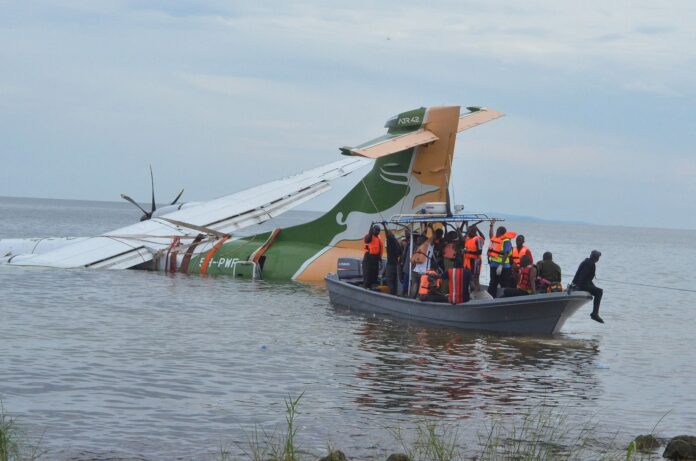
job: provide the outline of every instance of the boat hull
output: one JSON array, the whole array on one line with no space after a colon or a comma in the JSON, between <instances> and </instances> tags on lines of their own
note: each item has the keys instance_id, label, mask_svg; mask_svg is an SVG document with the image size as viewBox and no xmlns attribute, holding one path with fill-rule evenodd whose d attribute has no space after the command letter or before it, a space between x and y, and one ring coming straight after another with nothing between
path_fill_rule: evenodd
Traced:
<instances>
[{"instance_id":1,"label":"boat hull","mask_svg":"<svg viewBox=\"0 0 696 461\"><path fill-rule=\"evenodd\" d=\"M567 320L581 307L592 300L592 295L583 291L544 294L483 300L473 300L467 303L455 305L447 303L423 302L415 299L399 297L369 290L338 280L334 273L325 278L332 304L363 312L381 314L417 321L461 329L487 331L507 334L526 335L552 335L559 332Z\"/></svg>"}]
</instances>

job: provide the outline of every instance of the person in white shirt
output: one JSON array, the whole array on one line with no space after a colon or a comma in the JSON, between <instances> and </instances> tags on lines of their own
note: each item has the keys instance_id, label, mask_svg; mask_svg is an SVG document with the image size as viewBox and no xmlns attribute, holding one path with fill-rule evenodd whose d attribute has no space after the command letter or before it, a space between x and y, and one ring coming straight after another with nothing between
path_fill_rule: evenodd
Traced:
<instances>
[{"instance_id":1,"label":"person in white shirt","mask_svg":"<svg viewBox=\"0 0 696 461\"><path fill-rule=\"evenodd\" d=\"M430 268L432 262L434 246L433 247L432 239L422 235L411 258L412 271L411 278L411 292L412 296L416 296L418 292L418 288L421 275L425 274Z\"/></svg>"}]
</instances>

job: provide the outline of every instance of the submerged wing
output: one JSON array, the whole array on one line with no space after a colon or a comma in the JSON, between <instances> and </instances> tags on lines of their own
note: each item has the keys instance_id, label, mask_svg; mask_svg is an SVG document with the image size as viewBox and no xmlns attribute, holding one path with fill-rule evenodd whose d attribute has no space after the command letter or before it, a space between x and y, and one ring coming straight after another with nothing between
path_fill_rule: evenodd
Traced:
<instances>
[{"instance_id":1,"label":"submerged wing","mask_svg":"<svg viewBox=\"0 0 696 461\"><path fill-rule=\"evenodd\" d=\"M346 175L370 163L369 159L349 158L303 172L299 174L264 184L139 223L37 255L21 255L11 258L9 264L71 268L88 267L118 269L130 268L151 261L154 254L169 247L174 237L179 237L183 243L189 242L205 230L209 230L212 238L270 219L330 189L329 181Z\"/></svg>"}]
</instances>

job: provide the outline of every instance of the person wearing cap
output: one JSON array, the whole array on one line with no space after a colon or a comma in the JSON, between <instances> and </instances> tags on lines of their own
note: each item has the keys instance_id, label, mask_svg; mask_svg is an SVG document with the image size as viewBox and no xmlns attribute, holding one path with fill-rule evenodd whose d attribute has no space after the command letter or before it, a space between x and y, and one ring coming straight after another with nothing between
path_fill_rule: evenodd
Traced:
<instances>
[{"instance_id":1,"label":"person wearing cap","mask_svg":"<svg viewBox=\"0 0 696 461\"><path fill-rule=\"evenodd\" d=\"M588 258L581 262L575 275L570 288L578 290L586 291L593 295L593 310L590 316L594 320L600 323L604 323L603 319L599 316L599 309L601 300L603 293L602 289L594 285L593 280L595 276L596 265L602 253L594 249Z\"/></svg>"}]
</instances>

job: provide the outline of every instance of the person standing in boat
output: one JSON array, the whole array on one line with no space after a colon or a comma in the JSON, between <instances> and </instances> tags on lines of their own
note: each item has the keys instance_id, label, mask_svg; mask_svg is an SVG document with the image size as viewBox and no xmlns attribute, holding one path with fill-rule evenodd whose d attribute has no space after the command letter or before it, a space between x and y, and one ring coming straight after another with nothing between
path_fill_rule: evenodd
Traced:
<instances>
[{"instance_id":1,"label":"person standing in boat","mask_svg":"<svg viewBox=\"0 0 696 461\"><path fill-rule=\"evenodd\" d=\"M398 282L399 284L398 273L399 264L401 253L401 245L392 232L388 228L386 222L382 222L386 238L386 248L387 260L385 273L390 295L397 295L398 291Z\"/></svg>"},{"instance_id":2,"label":"person standing in boat","mask_svg":"<svg viewBox=\"0 0 696 461\"><path fill-rule=\"evenodd\" d=\"M444 250L446 243L444 237L444 230L441 228L439 228L434 231L434 236L432 241L433 247L433 259L439 273L444 273L446 269L444 264Z\"/></svg>"},{"instance_id":3,"label":"person standing in boat","mask_svg":"<svg viewBox=\"0 0 696 461\"><path fill-rule=\"evenodd\" d=\"M459 244L459 240L456 231L449 231L445 236L445 242L442 253L443 263L445 271L453 267L457 253L457 247Z\"/></svg>"},{"instance_id":4,"label":"person standing in boat","mask_svg":"<svg viewBox=\"0 0 696 461\"><path fill-rule=\"evenodd\" d=\"M413 294L417 296L419 287L421 276L427 273L429 269L434 268L432 264L433 254L434 248L432 242L432 238L422 235L411 258L412 273L411 276L411 289Z\"/></svg>"},{"instance_id":5,"label":"person standing in boat","mask_svg":"<svg viewBox=\"0 0 696 461\"><path fill-rule=\"evenodd\" d=\"M593 295L593 310L590 316L592 319L600 323L604 323L603 319L599 316L599 309L603 291L601 288L595 286L593 282L596 270L596 265L602 253L596 250L592 250L590 257L585 259L579 266L571 285L569 291L573 289L586 291Z\"/></svg>"},{"instance_id":6,"label":"person standing in boat","mask_svg":"<svg viewBox=\"0 0 696 461\"><path fill-rule=\"evenodd\" d=\"M411 232L406 228L404 237L401 241L400 273L401 281L401 286L402 290L400 294L404 295L408 293L411 268L410 258ZM414 235L414 240L417 240L416 235Z\"/></svg>"},{"instance_id":7,"label":"person standing in boat","mask_svg":"<svg viewBox=\"0 0 696 461\"><path fill-rule=\"evenodd\" d=\"M449 290L449 270L454 266L459 246L459 251L461 252L460 240L456 231L450 231L445 234L444 243L442 251L442 264L441 264L443 276L442 285L442 289L443 293L447 293ZM448 276L444 278L444 274L448 274Z\"/></svg>"},{"instance_id":8,"label":"person standing in boat","mask_svg":"<svg viewBox=\"0 0 696 461\"><path fill-rule=\"evenodd\" d=\"M381 260L384 247L383 243L380 237L380 227L374 224L364 238L365 250L363 261L363 286L367 289L371 289L377 282L379 271L379 264Z\"/></svg>"},{"instance_id":9,"label":"person standing in boat","mask_svg":"<svg viewBox=\"0 0 696 461\"><path fill-rule=\"evenodd\" d=\"M485 242L485 238L482 232L478 229L476 225L473 225L468 228L466 236L464 258L464 266L472 273L472 286L474 291L480 291L480 284L479 279L482 262L482 252Z\"/></svg>"},{"instance_id":10,"label":"person standing in boat","mask_svg":"<svg viewBox=\"0 0 696 461\"><path fill-rule=\"evenodd\" d=\"M520 268L524 267L521 263L521 257L525 255L529 255L532 265L534 261L531 250L526 246L524 245L525 241L524 235L520 234L516 238L516 242L512 249L511 258L511 264L512 274L513 280L517 280L519 273Z\"/></svg>"},{"instance_id":11,"label":"person standing in boat","mask_svg":"<svg viewBox=\"0 0 696 461\"><path fill-rule=\"evenodd\" d=\"M497 297L498 285L503 288L512 287L514 282L512 280L511 273L510 256L512 252L512 246L511 239L518 235L514 232L510 232L503 226L499 226L493 235L493 231L495 219L491 220L489 233L490 241L488 252L488 257L490 269L490 280L488 288L488 292L493 298Z\"/></svg>"}]
</instances>

